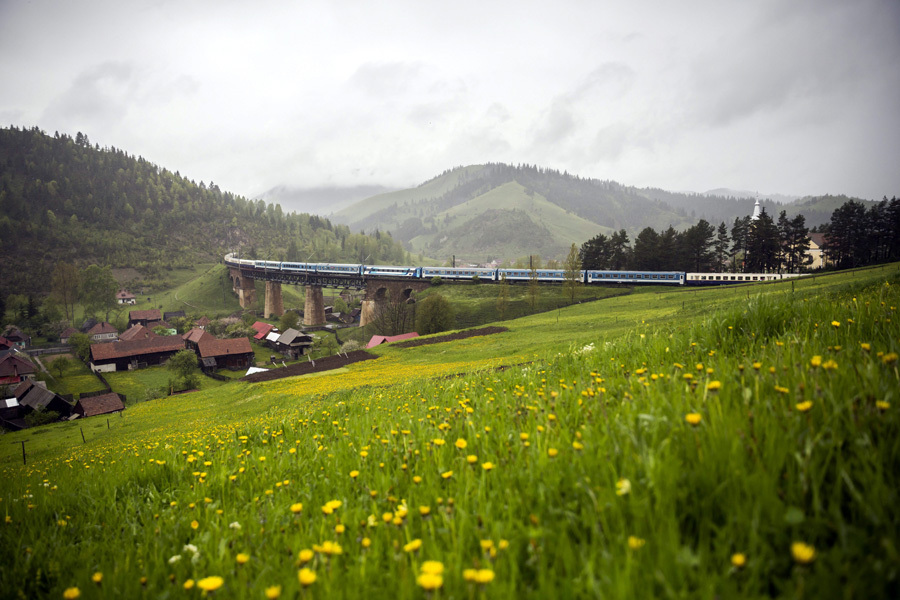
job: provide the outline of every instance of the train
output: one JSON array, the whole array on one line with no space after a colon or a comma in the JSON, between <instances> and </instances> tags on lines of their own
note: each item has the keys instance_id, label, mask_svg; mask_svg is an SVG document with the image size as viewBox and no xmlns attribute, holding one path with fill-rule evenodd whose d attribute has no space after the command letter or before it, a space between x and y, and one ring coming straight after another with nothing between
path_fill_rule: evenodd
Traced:
<instances>
[{"instance_id":1,"label":"train","mask_svg":"<svg viewBox=\"0 0 900 600\"><path fill-rule=\"evenodd\" d=\"M504 278L510 282L532 280L531 269L515 268L440 267L426 267L272 261L240 259L229 253L225 258L226 265L237 268L250 268L254 270L275 270L287 273L387 277L431 280L436 277L449 280L464 280L499 281ZM705 273L674 271L599 270L579 270L578 281L585 284L706 286L726 285L780 280L798 277L796 273ZM544 283L562 283L567 279L565 270L537 269L535 274L538 281Z\"/></svg>"}]
</instances>

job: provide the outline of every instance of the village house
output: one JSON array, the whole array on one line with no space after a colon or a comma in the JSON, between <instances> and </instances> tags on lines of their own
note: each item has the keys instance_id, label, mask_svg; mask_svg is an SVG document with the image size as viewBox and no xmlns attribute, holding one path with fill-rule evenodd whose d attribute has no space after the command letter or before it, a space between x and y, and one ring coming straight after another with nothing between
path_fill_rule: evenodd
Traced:
<instances>
[{"instance_id":1,"label":"village house","mask_svg":"<svg viewBox=\"0 0 900 600\"><path fill-rule=\"evenodd\" d=\"M9 348L0 351L0 385L14 385L33 378L35 374L35 367L30 361L21 357L16 349Z\"/></svg>"},{"instance_id":2,"label":"village house","mask_svg":"<svg viewBox=\"0 0 900 600\"><path fill-rule=\"evenodd\" d=\"M822 233L809 233L810 244L806 254L812 258L812 262L808 265L808 269L815 270L824 268L827 264L827 258L825 253L826 235Z\"/></svg>"},{"instance_id":3,"label":"village house","mask_svg":"<svg viewBox=\"0 0 900 600\"><path fill-rule=\"evenodd\" d=\"M163 313L163 321L169 322L173 319L178 318L186 318L186 313L182 310L178 311L171 311Z\"/></svg>"},{"instance_id":4,"label":"village house","mask_svg":"<svg viewBox=\"0 0 900 600\"><path fill-rule=\"evenodd\" d=\"M289 328L279 336L274 342L273 346L275 350L290 358L295 359L306 353L313 343L313 338L309 335L292 328Z\"/></svg>"},{"instance_id":5,"label":"village house","mask_svg":"<svg viewBox=\"0 0 900 600\"><path fill-rule=\"evenodd\" d=\"M123 332L119 337L119 341L129 341L159 337L157 334L150 329L141 325L136 325Z\"/></svg>"},{"instance_id":6,"label":"village house","mask_svg":"<svg viewBox=\"0 0 900 600\"><path fill-rule=\"evenodd\" d=\"M72 335L79 333L79 330L73 327L67 327L60 335L60 343L65 345L69 344Z\"/></svg>"},{"instance_id":7,"label":"village house","mask_svg":"<svg viewBox=\"0 0 900 600\"><path fill-rule=\"evenodd\" d=\"M205 330L207 326L212 322L207 316L203 316L195 322L195 326L201 329Z\"/></svg>"},{"instance_id":8,"label":"village house","mask_svg":"<svg viewBox=\"0 0 900 600\"><path fill-rule=\"evenodd\" d=\"M115 393L108 393L85 398L81 398L77 401L73 412L82 418L118 412L120 412L125 409L124 405L119 395Z\"/></svg>"},{"instance_id":9,"label":"village house","mask_svg":"<svg viewBox=\"0 0 900 600\"><path fill-rule=\"evenodd\" d=\"M139 324L152 329L162 321L162 316L160 310L156 309L151 309L149 310L137 310L129 312L129 319L128 326L129 328L137 324Z\"/></svg>"},{"instance_id":10,"label":"village house","mask_svg":"<svg viewBox=\"0 0 900 600\"><path fill-rule=\"evenodd\" d=\"M212 370L225 368L233 370L240 369L245 369L253 365L254 359L254 353L248 339L244 337L224 339L216 339L204 331L212 339L203 339L198 343L199 356L203 370Z\"/></svg>"},{"instance_id":11,"label":"village house","mask_svg":"<svg viewBox=\"0 0 900 600\"><path fill-rule=\"evenodd\" d=\"M135 295L126 290L122 289L116 294L116 300L118 304L123 304L132 305L136 304L136 299Z\"/></svg>"},{"instance_id":12,"label":"village house","mask_svg":"<svg viewBox=\"0 0 900 600\"><path fill-rule=\"evenodd\" d=\"M384 343L390 343L419 337L418 333L414 332L392 336L388 336L374 335L370 340L366 346L366 349L370 349Z\"/></svg>"},{"instance_id":13,"label":"village house","mask_svg":"<svg viewBox=\"0 0 900 600\"><path fill-rule=\"evenodd\" d=\"M17 347L23 349L30 344L31 340L30 336L29 336L16 326L8 326L4 332L3 337Z\"/></svg>"},{"instance_id":14,"label":"village house","mask_svg":"<svg viewBox=\"0 0 900 600\"><path fill-rule=\"evenodd\" d=\"M199 345L201 341L217 339L213 335L199 328L193 328L182 336L186 348L193 351L199 355Z\"/></svg>"},{"instance_id":15,"label":"village house","mask_svg":"<svg viewBox=\"0 0 900 600\"><path fill-rule=\"evenodd\" d=\"M63 417L67 417L71 414L73 406L57 394L47 389L45 382L34 382L29 380L23 382L15 389L14 394L17 399L19 404L23 409L25 414L35 410L42 411L53 411L59 413Z\"/></svg>"},{"instance_id":16,"label":"village house","mask_svg":"<svg viewBox=\"0 0 900 600\"><path fill-rule=\"evenodd\" d=\"M14 397L0 399L0 426L12 430L19 430L26 429L28 425L24 418L24 411L22 406L18 403L18 399Z\"/></svg>"},{"instance_id":17,"label":"village house","mask_svg":"<svg viewBox=\"0 0 900 600\"><path fill-rule=\"evenodd\" d=\"M163 364L173 355L177 352L184 349L184 342L180 336L158 336L152 338L96 344L91 345L91 356L90 367L93 372L109 372L129 370Z\"/></svg>"},{"instance_id":18,"label":"village house","mask_svg":"<svg viewBox=\"0 0 900 600\"><path fill-rule=\"evenodd\" d=\"M114 326L106 322L102 322L95 325L86 332L93 343L111 342L118 340L118 331Z\"/></svg>"},{"instance_id":19,"label":"village house","mask_svg":"<svg viewBox=\"0 0 900 600\"><path fill-rule=\"evenodd\" d=\"M255 321L251 327L256 331L256 334L253 336L255 340L261 341L266 338L269 333L272 332L275 327L273 325L259 321Z\"/></svg>"}]
</instances>

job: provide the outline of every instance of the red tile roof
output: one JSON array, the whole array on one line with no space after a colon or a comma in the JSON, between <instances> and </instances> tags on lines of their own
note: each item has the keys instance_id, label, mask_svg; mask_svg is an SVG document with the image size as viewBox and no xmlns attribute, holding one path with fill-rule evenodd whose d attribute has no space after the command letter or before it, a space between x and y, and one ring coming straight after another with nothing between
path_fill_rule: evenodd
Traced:
<instances>
[{"instance_id":1,"label":"red tile roof","mask_svg":"<svg viewBox=\"0 0 900 600\"><path fill-rule=\"evenodd\" d=\"M235 355L249 353L253 353L249 340L245 337L239 337L241 338L201 340L198 346L201 358Z\"/></svg>"},{"instance_id":2,"label":"red tile roof","mask_svg":"<svg viewBox=\"0 0 900 600\"><path fill-rule=\"evenodd\" d=\"M95 324L87 333L88 336L96 335L113 333L117 333L117 329L111 324L106 322Z\"/></svg>"},{"instance_id":3,"label":"red tile roof","mask_svg":"<svg viewBox=\"0 0 900 600\"><path fill-rule=\"evenodd\" d=\"M193 328L181 337L186 341L191 342L197 344L207 339L215 339L213 335L199 328Z\"/></svg>"},{"instance_id":4,"label":"red tile roof","mask_svg":"<svg viewBox=\"0 0 900 600\"><path fill-rule=\"evenodd\" d=\"M119 336L119 341L130 341L138 339L144 339L160 337L150 329L139 324L128 329Z\"/></svg>"},{"instance_id":5,"label":"red tile roof","mask_svg":"<svg viewBox=\"0 0 900 600\"><path fill-rule=\"evenodd\" d=\"M180 336L158 336L152 338L95 344L91 345L92 360L110 360L163 352L173 352L184 349L184 342Z\"/></svg>"},{"instance_id":6,"label":"red tile roof","mask_svg":"<svg viewBox=\"0 0 900 600\"><path fill-rule=\"evenodd\" d=\"M366 347L368 349L372 348L383 343L389 343L419 337L418 333L414 332L393 336L384 336L376 335L372 337Z\"/></svg>"},{"instance_id":7,"label":"red tile roof","mask_svg":"<svg viewBox=\"0 0 900 600\"><path fill-rule=\"evenodd\" d=\"M86 398L81 398L76 405L76 411L80 408L86 418L87 417L121 411L125 408L118 394L114 393L105 394Z\"/></svg>"},{"instance_id":8,"label":"red tile roof","mask_svg":"<svg viewBox=\"0 0 900 600\"><path fill-rule=\"evenodd\" d=\"M8 354L0 360L0 377L12 377L32 374L35 373L35 366L30 362L18 357L13 354Z\"/></svg>"},{"instance_id":9,"label":"red tile roof","mask_svg":"<svg viewBox=\"0 0 900 600\"><path fill-rule=\"evenodd\" d=\"M137 310L129 312L129 320L133 321L137 320L158 321L162 320L162 315L159 309L152 309L148 310Z\"/></svg>"},{"instance_id":10,"label":"red tile roof","mask_svg":"<svg viewBox=\"0 0 900 600\"><path fill-rule=\"evenodd\" d=\"M260 340L266 337L274 328L274 326L270 324L258 321L251 326L258 333L254 337L255 339Z\"/></svg>"},{"instance_id":11,"label":"red tile roof","mask_svg":"<svg viewBox=\"0 0 900 600\"><path fill-rule=\"evenodd\" d=\"M134 299L135 295L125 290L120 290L116 295L117 300L118 299Z\"/></svg>"}]
</instances>

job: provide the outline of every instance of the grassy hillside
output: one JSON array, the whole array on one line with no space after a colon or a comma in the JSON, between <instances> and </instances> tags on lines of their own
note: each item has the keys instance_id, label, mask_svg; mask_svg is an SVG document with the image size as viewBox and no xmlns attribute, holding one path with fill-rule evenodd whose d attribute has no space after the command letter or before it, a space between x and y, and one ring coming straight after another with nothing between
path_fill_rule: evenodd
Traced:
<instances>
[{"instance_id":1,"label":"grassy hillside","mask_svg":"<svg viewBox=\"0 0 900 600\"><path fill-rule=\"evenodd\" d=\"M897 597L899 519L896 512L900 451L898 396L900 271L890 267L776 284L712 290L657 290L506 322L508 333L407 349L379 346L380 359L352 365L343 373L260 384L239 384L138 405L119 418L77 421L7 436L0 447L2 588L26 597L56 597L75 587L83 597L198 595L197 586L227 597L595 597L833 597L838 589L865 598ZM23 467L19 441L24 441L29 463Z\"/></svg>"}]
</instances>

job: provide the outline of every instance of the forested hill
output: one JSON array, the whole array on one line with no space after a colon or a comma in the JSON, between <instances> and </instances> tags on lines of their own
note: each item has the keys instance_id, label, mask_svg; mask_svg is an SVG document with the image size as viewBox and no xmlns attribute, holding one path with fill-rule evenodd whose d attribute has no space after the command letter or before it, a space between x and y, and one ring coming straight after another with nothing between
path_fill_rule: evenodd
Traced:
<instances>
[{"instance_id":1,"label":"forested hill","mask_svg":"<svg viewBox=\"0 0 900 600\"><path fill-rule=\"evenodd\" d=\"M481 262L491 258L512 258L535 253L550 258L563 257L572 243L579 245L598 233L608 233L624 229L633 237L646 227L662 230L671 226L683 230L703 219L715 224L725 221L730 226L736 218L752 214L755 199L680 193L650 188L644 189L623 185L614 181L592 179L531 165L486 164L454 168L414 188L374 196L332 215L334 221L365 230L376 228L389 231L412 251L436 258L445 258L453 254L466 259ZM762 204L770 214L776 215L784 208L790 217L802 211L811 227L827 222L833 207L819 211L819 199L806 199L804 203L782 205L763 199Z\"/></svg>"},{"instance_id":2,"label":"forested hill","mask_svg":"<svg viewBox=\"0 0 900 600\"><path fill-rule=\"evenodd\" d=\"M37 128L22 129L0 128L0 293L42 293L49 289L49 274L57 261L64 260L82 267L92 264L137 268L145 277L158 277L168 269L199 261L218 261L224 252L240 246L263 257L325 261L359 261L368 256L371 262L402 263L408 259L401 245L387 235L363 236L315 215L284 213L279 205L251 200L221 190L213 183L196 182L117 148L102 148L83 135L46 134Z\"/></svg>"}]
</instances>

